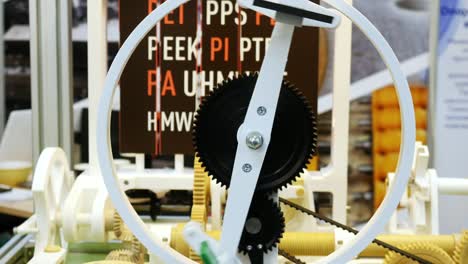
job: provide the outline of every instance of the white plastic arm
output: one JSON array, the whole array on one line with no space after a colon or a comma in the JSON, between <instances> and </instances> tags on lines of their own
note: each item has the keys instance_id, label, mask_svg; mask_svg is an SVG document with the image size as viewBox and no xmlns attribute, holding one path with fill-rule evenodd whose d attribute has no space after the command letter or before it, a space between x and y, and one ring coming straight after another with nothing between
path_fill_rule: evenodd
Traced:
<instances>
[{"instance_id":1,"label":"white plastic arm","mask_svg":"<svg viewBox=\"0 0 468 264\"><path fill-rule=\"evenodd\" d=\"M387 195L381 205L365 227L360 231L358 235L329 256L320 260L319 263L345 263L359 254L377 235L383 231L386 224L388 222L397 206L404 192L411 173L414 150L415 136L415 119L412 98L407 81L400 67L400 64L392 49L382 35L368 19L352 6L341 0L323 0L327 3L353 21L353 22L368 38L379 53L390 72L396 88L399 104L401 109L400 114L402 122L401 128L402 132L400 154L394 182L390 187Z\"/></svg>"}]
</instances>

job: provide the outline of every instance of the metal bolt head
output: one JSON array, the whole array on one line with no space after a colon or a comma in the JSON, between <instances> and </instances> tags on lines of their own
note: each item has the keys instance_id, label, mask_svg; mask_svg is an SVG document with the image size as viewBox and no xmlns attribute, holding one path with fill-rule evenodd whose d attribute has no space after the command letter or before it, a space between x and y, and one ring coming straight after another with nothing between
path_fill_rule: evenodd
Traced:
<instances>
[{"instance_id":1,"label":"metal bolt head","mask_svg":"<svg viewBox=\"0 0 468 264\"><path fill-rule=\"evenodd\" d=\"M253 249L252 245L247 245L246 249L249 251L251 251Z\"/></svg>"},{"instance_id":2,"label":"metal bolt head","mask_svg":"<svg viewBox=\"0 0 468 264\"><path fill-rule=\"evenodd\" d=\"M252 170L252 166L249 164L247 163L242 166L242 170L245 172L250 172Z\"/></svg>"},{"instance_id":3,"label":"metal bolt head","mask_svg":"<svg viewBox=\"0 0 468 264\"><path fill-rule=\"evenodd\" d=\"M263 245L262 244L258 244L257 247L257 249L262 250L263 249Z\"/></svg>"},{"instance_id":4,"label":"metal bolt head","mask_svg":"<svg viewBox=\"0 0 468 264\"><path fill-rule=\"evenodd\" d=\"M256 132L252 132L248 134L246 138L246 143L248 147L255 150L260 148L263 144L263 137L260 133Z\"/></svg>"},{"instance_id":5,"label":"metal bolt head","mask_svg":"<svg viewBox=\"0 0 468 264\"><path fill-rule=\"evenodd\" d=\"M257 108L257 111L258 115L263 116L266 114L267 110L265 107L261 106Z\"/></svg>"}]
</instances>

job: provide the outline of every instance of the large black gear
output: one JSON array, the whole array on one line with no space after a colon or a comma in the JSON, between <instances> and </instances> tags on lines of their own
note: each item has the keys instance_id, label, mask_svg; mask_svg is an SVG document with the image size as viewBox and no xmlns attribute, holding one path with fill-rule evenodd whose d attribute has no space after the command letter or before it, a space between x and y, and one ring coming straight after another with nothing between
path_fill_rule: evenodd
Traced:
<instances>
[{"instance_id":1,"label":"large black gear","mask_svg":"<svg viewBox=\"0 0 468 264\"><path fill-rule=\"evenodd\" d=\"M283 235L285 227L285 220L283 214L277 204L273 200L268 198L264 195L255 195L253 198L244 227L239 245L239 251L245 254L249 254L261 253L261 256L276 247Z\"/></svg>"},{"instance_id":2,"label":"large black gear","mask_svg":"<svg viewBox=\"0 0 468 264\"><path fill-rule=\"evenodd\" d=\"M223 82L207 96L203 98L194 123L193 139L195 150L203 165L211 176L218 182L225 186L229 187L237 146L237 130L244 121L257 79L258 75L252 75L243 75ZM283 81L279 98L270 142L259 177L256 192L273 192L292 182L306 167L308 162L315 153L317 137L316 126L316 118L305 96L296 88L288 82Z\"/></svg>"}]
</instances>

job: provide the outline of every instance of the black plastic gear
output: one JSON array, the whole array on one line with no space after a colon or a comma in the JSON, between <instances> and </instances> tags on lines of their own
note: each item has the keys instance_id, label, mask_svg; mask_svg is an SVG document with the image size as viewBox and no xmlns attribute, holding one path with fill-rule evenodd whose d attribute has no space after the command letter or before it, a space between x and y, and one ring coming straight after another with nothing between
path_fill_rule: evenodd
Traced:
<instances>
[{"instance_id":1,"label":"black plastic gear","mask_svg":"<svg viewBox=\"0 0 468 264\"><path fill-rule=\"evenodd\" d=\"M285 226L285 220L282 212L278 206L273 200L268 198L264 195L255 195L250 206L248 215L244 227L239 245L239 251L245 254L260 253L262 254L257 254L263 256L263 253L270 251L278 244L284 232Z\"/></svg>"},{"instance_id":2,"label":"black plastic gear","mask_svg":"<svg viewBox=\"0 0 468 264\"><path fill-rule=\"evenodd\" d=\"M237 146L237 130L244 121L258 75L252 75L243 75L223 82L207 96L203 98L194 123L193 139L195 150L207 172L218 182L225 186L229 187ZM256 192L273 192L291 183L306 167L308 162L315 153L317 139L316 124L316 118L305 96L296 88L288 82L283 81L279 98L270 142L256 188Z\"/></svg>"}]
</instances>

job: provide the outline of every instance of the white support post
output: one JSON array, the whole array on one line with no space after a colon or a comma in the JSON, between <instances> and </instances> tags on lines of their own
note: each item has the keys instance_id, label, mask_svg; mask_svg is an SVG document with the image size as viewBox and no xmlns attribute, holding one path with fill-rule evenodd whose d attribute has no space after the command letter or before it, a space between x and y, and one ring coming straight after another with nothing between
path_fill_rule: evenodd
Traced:
<instances>
[{"instance_id":1,"label":"white support post","mask_svg":"<svg viewBox=\"0 0 468 264\"><path fill-rule=\"evenodd\" d=\"M107 4L107 0L88 0L87 3L88 40L88 88L89 110L89 159L90 171L89 175L94 176L99 174L99 167L97 156L97 143L96 139L97 119L97 110L107 71Z\"/></svg>"},{"instance_id":2,"label":"white support post","mask_svg":"<svg viewBox=\"0 0 468 264\"><path fill-rule=\"evenodd\" d=\"M175 166L175 171L179 172L183 172L184 168L184 155L182 154L175 154L174 160Z\"/></svg>"},{"instance_id":3,"label":"white support post","mask_svg":"<svg viewBox=\"0 0 468 264\"><path fill-rule=\"evenodd\" d=\"M333 178L340 184L336 184L333 194L333 218L346 224L347 204L348 162L349 117L350 107L349 99L351 79L350 80L351 64L351 52L352 24L350 20L344 18L341 24L337 29L335 35L334 61L333 94L333 106L334 108L332 120L332 133L331 160L334 173L329 176ZM345 1L352 4L352 0Z\"/></svg>"},{"instance_id":4,"label":"white support post","mask_svg":"<svg viewBox=\"0 0 468 264\"><path fill-rule=\"evenodd\" d=\"M352 25L351 21L343 16L340 26L335 29L335 37L333 79L333 93L332 98L333 102L332 111L331 159L331 163L317 174L311 173L305 177L305 190L309 192L329 192L333 195L332 206L332 219L346 224L347 213L348 159L349 116L350 105L349 104L350 91L351 51ZM313 197L312 193L307 193L308 201L307 206L313 207ZM353 0L345 0L351 5Z\"/></svg>"},{"instance_id":5,"label":"white support post","mask_svg":"<svg viewBox=\"0 0 468 264\"><path fill-rule=\"evenodd\" d=\"M33 161L37 160L41 151L46 147L60 147L67 153L67 158L71 160L73 142L72 129L72 69L71 36L71 2L67 0L29 0L31 41L30 45L31 61L31 99L33 118Z\"/></svg>"}]
</instances>

